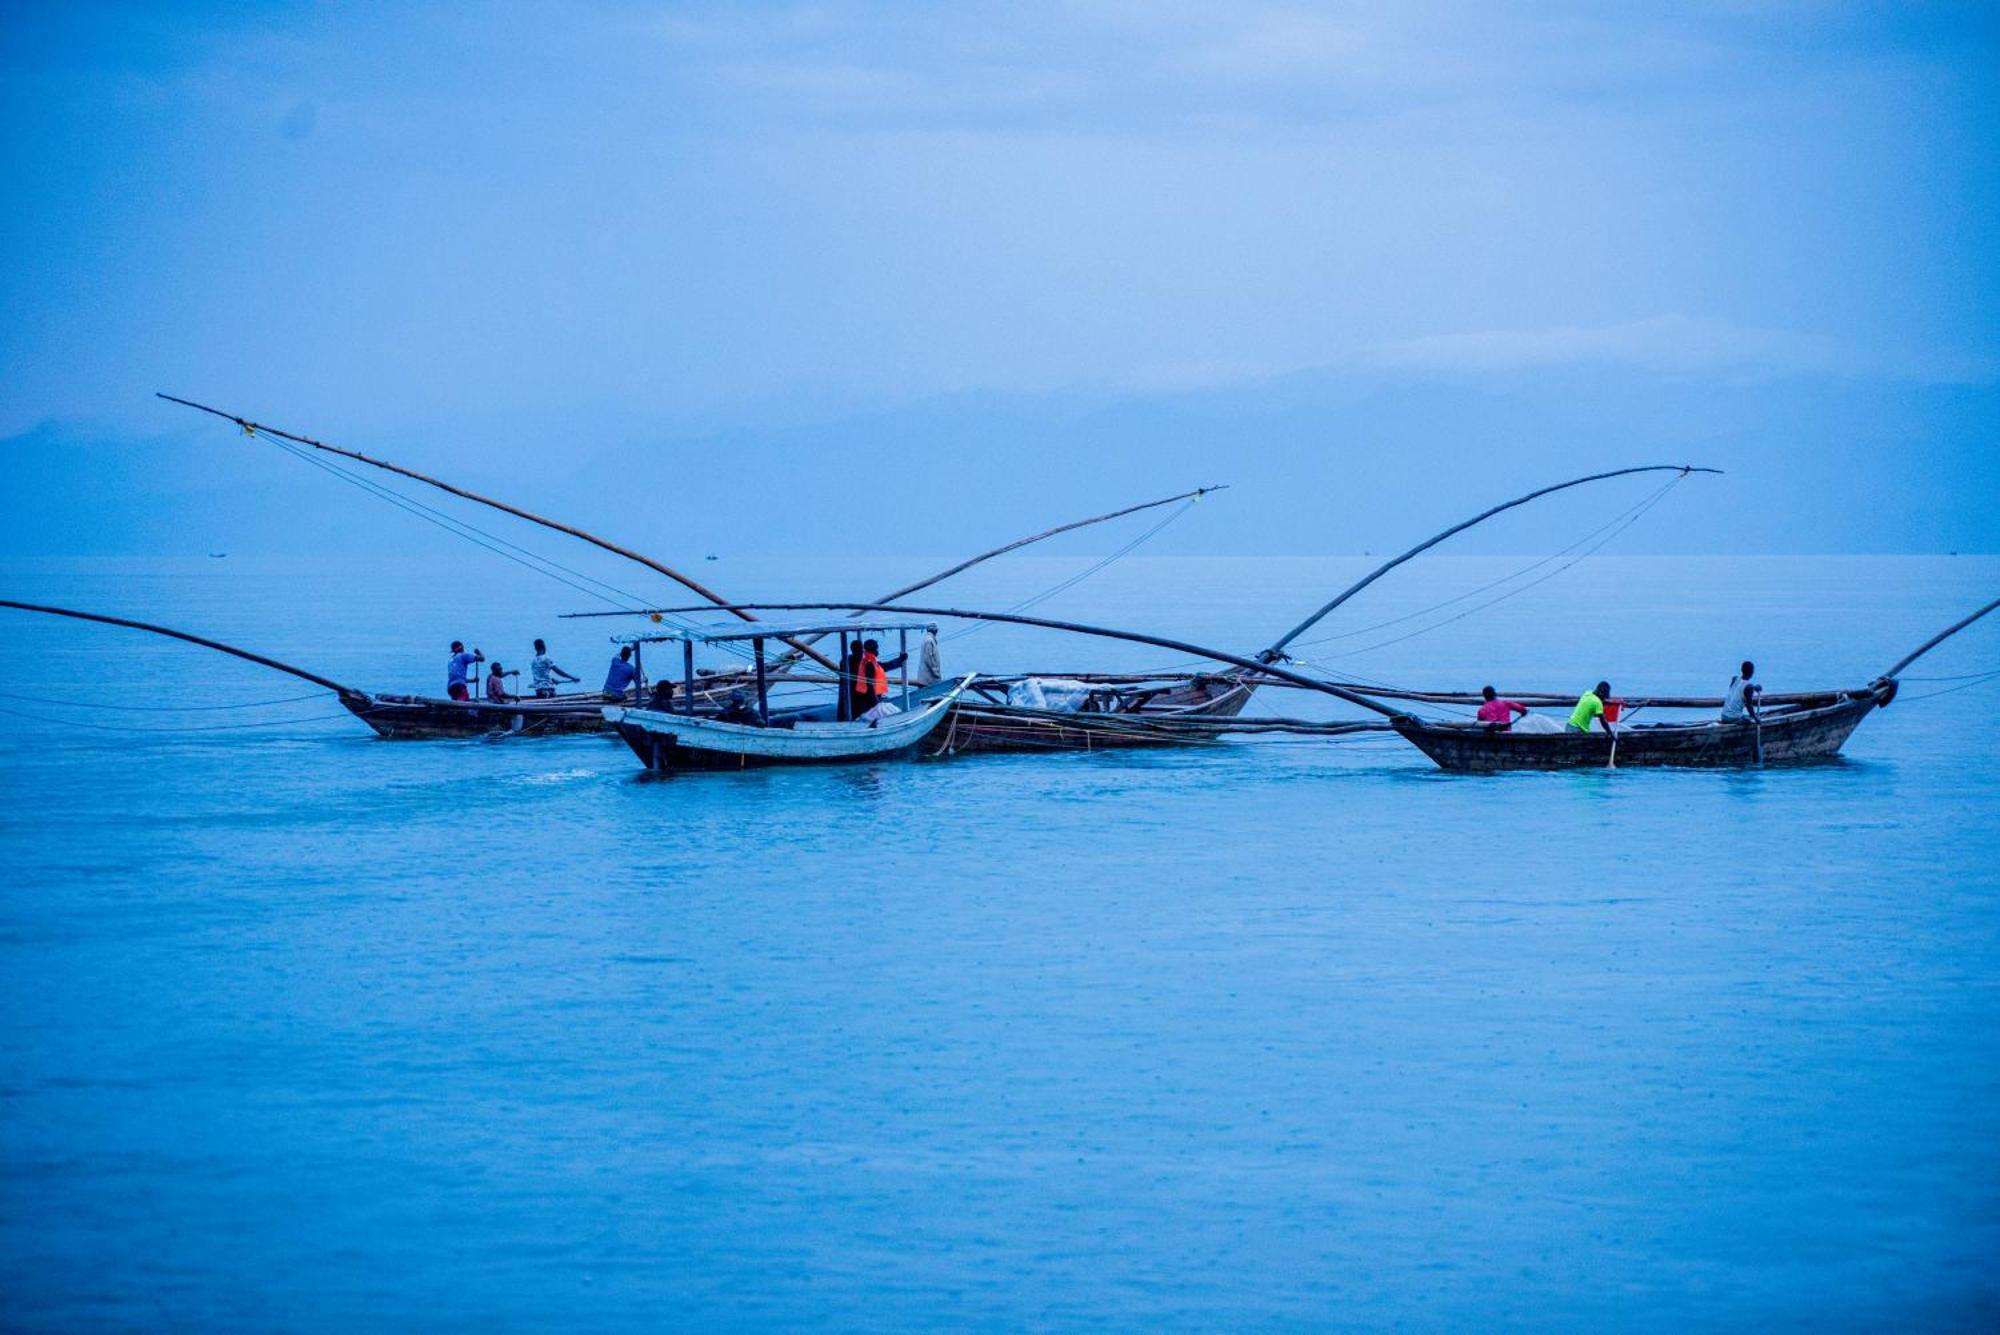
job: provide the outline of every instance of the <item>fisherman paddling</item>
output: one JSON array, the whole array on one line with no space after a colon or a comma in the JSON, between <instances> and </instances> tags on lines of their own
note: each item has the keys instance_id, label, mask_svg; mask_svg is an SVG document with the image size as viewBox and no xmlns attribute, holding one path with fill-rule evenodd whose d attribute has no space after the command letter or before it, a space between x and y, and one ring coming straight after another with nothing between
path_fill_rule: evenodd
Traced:
<instances>
[{"instance_id":1,"label":"fisherman paddling","mask_svg":"<svg viewBox=\"0 0 2000 1335\"><path fill-rule=\"evenodd\" d=\"M448 676L447 693L450 699L457 701L469 701L471 697L471 672L473 664L485 662L483 654L478 648L466 653L463 641L453 640L451 644L451 656L448 662Z\"/></svg>"},{"instance_id":2,"label":"fisherman paddling","mask_svg":"<svg viewBox=\"0 0 2000 1335\"><path fill-rule=\"evenodd\" d=\"M632 662L633 648L626 644L612 661L609 667L603 690L605 694L622 699L632 687L638 673Z\"/></svg>"},{"instance_id":3,"label":"fisherman paddling","mask_svg":"<svg viewBox=\"0 0 2000 1335\"><path fill-rule=\"evenodd\" d=\"M533 641L535 653L530 666L531 689L537 698L549 698L555 696L557 680L567 683L577 683L580 679L557 666L547 652L545 642L538 638Z\"/></svg>"},{"instance_id":4,"label":"fisherman paddling","mask_svg":"<svg viewBox=\"0 0 2000 1335\"><path fill-rule=\"evenodd\" d=\"M1494 687L1488 685L1482 688L1482 703L1477 712L1478 721L1501 731L1510 729L1516 716L1525 716L1530 712L1528 707L1515 701L1499 697Z\"/></svg>"},{"instance_id":5,"label":"fisherman paddling","mask_svg":"<svg viewBox=\"0 0 2000 1335\"><path fill-rule=\"evenodd\" d=\"M1721 722L1758 722L1757 703L1764 690L1753 681L1755 667L1753 662L1746 660L1741 663L1739 673L1731 678L1719 716Z\"/></svg>"},{"instance_id":6,"label":"fisherman paddling","mask_svg":"<svg viewBox=\"0 0 2000 1335\"><path fill-rule=\"evenodd\" d=\"M1592 720L1598 721L1605 733L1616 734L1607 712L1605 703L1610 699L1611 689L1607 681L1599 681L1593 689L1584 693L1579 699L1567 723L1569 731L1588 734Z\"/></svg>"}]
</instances>

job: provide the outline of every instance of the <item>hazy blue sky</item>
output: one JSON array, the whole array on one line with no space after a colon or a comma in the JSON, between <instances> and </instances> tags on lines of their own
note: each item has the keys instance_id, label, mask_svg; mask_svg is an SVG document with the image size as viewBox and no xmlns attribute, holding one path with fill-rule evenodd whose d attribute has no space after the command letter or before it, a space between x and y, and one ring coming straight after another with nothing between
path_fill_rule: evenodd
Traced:
<instances>
[{"instance_id":1,"label":"hazy blue sky","mask_svg":"<svg viewBox=\"0 0 2000 1335\"><path fill-rule=\"evenodd\" d=\"M1463 4L7 5L0 21L0 155L11 203L0 214L0 448L8 452L7 551L372 541L395 528L349 523L364 500L149 398L164 388L515 492L679 554L710 547L833 550L860 507L877 549L944 552L1097 507L1219 479L1237 484L1182 549L1345 552L1419 535L1475 503L1591 466L1685 457L1730 467L1729 479L1649 519L1626 550L1993 550L2000 546L2000 85L2000 6L1783 4Z\"/></svg>"}]
</instances>

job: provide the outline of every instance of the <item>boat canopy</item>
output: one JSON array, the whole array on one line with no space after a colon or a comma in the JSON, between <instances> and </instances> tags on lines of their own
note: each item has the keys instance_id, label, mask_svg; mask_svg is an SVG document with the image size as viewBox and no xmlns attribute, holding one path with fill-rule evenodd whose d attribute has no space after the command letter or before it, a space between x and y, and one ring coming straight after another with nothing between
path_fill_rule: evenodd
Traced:
<instances>
[{"instance_id":1,"label":"boat canopy","mask_svg":"<svg viewBox=\"0 0 2000 1335\"><path fill-rule=\"evenodd\" d=\"M613 642L627 644L666 642L701 644L836 634L857 635L878 632L936 631L936 622L920 620L853 618L830 623L817 621L794 624L759 622L749 625L739 622L702 626L666 627L635 634L612 636Z\"/></svg>"}]
</instances>

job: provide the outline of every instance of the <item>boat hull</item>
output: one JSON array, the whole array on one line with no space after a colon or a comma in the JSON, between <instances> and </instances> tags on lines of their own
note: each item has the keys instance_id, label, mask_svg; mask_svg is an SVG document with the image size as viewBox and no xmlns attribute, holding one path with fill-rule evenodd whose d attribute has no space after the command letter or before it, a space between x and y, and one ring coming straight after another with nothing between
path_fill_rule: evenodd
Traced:
<instances>
[{"instance_id":1,"label":"boat hull","mask_svg":"<svg viewBox=\"0 0 2000 1335\"><path fill-rule=\"evenodd\" d=\"M872 726L863 723L802 720L790 726L759 727L655 710L610 707L602 711L607 722L647 768L656 772L730 771L779 766L869 763L905 759L918 753L926 739L944 722L963 687L963 682L917 709L887 718Z\"/></svg>"},{"instance_id":2,"label":"boat hull","mask_svg":"<svg viewBox=\"0 0 2000 1335\"><path fill-rule=\"evenodd\" d=\"M510 735L531 736L600 733L608 730L603 709L613 698L600 694L497 703L392 695L358 695L341 699L344 706L381 736L393 740L441 740Z\"/></svg>"},{"instance_id":3,"label":"boat hull","mask_svg":"<svg viewBox=\"0 0 2000 1335\"><path fill-rule=\"evenodd\" d=\"M1829 697L1829 703L1765 716L1760 725L1746 722L1621 727L1615 739L1601 732L1540 734L1492 730L1476 724L1429 723L1404 716L1392 721L1395 730L1447 771L1482 773L1523 770L1623 767L1745 768L1819 761L1837 756L1850 735L1870 711L1887 704L1894 691L1871 690Z\"/></svg>"},{"instance_id":4,"label":"boat hull","mask_svg":"<svg viewBox=\"0 0 2000 1335\"><path fill-rule=\"evenodd\" d=\"M1214 727L1177 725L1214 723L1241 715L1257 687L1229 678L1218 678L1207 684L1195 684L1163 692L1131 711L1095 712L1058 712L1011 705L1000 702L962 698L926 746L929 754L948 755L991 753L1061 752L1182 745L1211 740L1216 734Z\"/></svg>"}]
</instances>

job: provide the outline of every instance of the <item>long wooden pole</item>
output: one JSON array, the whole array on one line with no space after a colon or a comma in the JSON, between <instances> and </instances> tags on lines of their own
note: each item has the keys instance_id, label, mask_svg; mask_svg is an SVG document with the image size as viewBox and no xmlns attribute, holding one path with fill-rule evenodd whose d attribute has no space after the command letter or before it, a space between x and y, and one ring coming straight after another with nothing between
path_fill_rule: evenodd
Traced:
<instances>
[{"instance_id":1,"label":"long wooden pole","mask_svg":"<svg viewBox=\"0 0 2000 1335\"><path fill-rule=\"evenodd\" d=\"M1673 471L1685 475L1696 472L1718 474L1723 470L1685 465L1653 465L1627 468L1590 475L1544 487L1492 508L1452 526L1384 563L1347 588L1292 629L1259 655L1260 661L1268 663L1281 659L1285 648L1294 640L1348 600L1393 569L1452 536L1501 513L1552 493L1596 481L1650 471Z\"/></svg>"},{"instance_id":2,"label":"long wooden pole","mask_svg":"<svg viewBox=\"0 0 2000 1335\"><path fill-rule=\"evenodd\" d=\"M1273 663L1269 664L1225 651L1168 638L1077 623L1014 614L966 609L836 602L805 602L797 603L753 603L736 605L746 611L803 611L848 610L1007 623L1154 646L1235 666L1304 688L1328 694L1388 718L1403 717L1403 711L1394 710L1345 687L1330 684ZM696 608L645 609L641 614L674 614L701 609Z\"/></svg>"},{"instance_id":3,"label":"long wooden pole","mask_svg":"<svg viewBox=\"0 0 2000 1335\"><path fill-rule=\"evenodd\" d=\"M1880 675L1879 680L1893 679L1912 663L1944 641L2000 607L2000 599L1995 599L1932 637Z\"/></svg>"},{"instance_id":4,"label":"long wooden pole","mask_svg":"<svg viewBox=\"0 0 2000 1335\"><path fill-rule=\"evenodd\" d=\"M0 599L0 607L134 629L169 637L221 652L301 679L334 692L344 699L364 701L369 699L366 693L294 665L198 635L146 622L58 607Z\"/></svg>"},{"instance_id":5,"label":"long wooden pole","mask_svg":"<svg viewBox=\"0 0 2000 1335\"><path fill-rule=\"evenodd\" d=\"M1197 500L1207 494L1227 489L1226 483L1202 488L1172 496L1130 506L1100 515L1063 524L1013 541L960 562L946 569L909 585L876 598L874 604L888 604L941 582L989 560L1062 534L1177 502Z\"/></svg>"},{"instance_id":6,"label":"long wooden pole","mask_svg":"<svg viewBox=\"0 0 2000 1335\"><path fill-rule=\"evenodd\" d=\"M730 600L681 572L649 556L576 527L469 490L439 478L385 460L251 420L196 402L158 391L156 397L228 420L249 433L262 432L429 485L452 495L481 504L578 539L646 567L689 589L719 609L729 609ZM793 645L829 669L835 669L834 663L805 646ZM739 611L732 613L747 621L756 621L755 617Z\"/></svg>"},{"instance_id":7,"label":"long wooden pole","mask_svg":"<svg viewBox=\"0 0 2000 1335\"><path fill-rule=\"evenodd\" d=\"M1130 506L1088 518L1070 522L1017 539L962 561L909 585L876 597L873 601L876 605L887 604L935 585L987 561L1062 534L1177 502L1198 500L1204 495L1228 489L1227 484L1218 484L1171 496ZM805 643L816 643L822 636L807 637Z\"/></svg>"}]
</instances>

